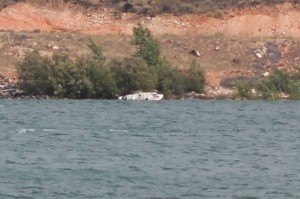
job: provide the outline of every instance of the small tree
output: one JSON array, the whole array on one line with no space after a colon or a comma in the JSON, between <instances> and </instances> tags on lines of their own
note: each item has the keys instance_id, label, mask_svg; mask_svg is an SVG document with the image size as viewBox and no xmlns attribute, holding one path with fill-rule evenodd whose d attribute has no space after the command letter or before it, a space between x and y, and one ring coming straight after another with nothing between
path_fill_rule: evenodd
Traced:
<instances>
[{"instance_id":1,"label":"small tree","mask_svg":"<svg viewBox=\"0 0 300 199\"><path fill-rule=\"evenodd\" d=\"M153 36L148 28L140 24L138 24L133 30L134 36L133 40L133 44L138 46L137 56L142 58L147 62L148 66L156 68L160 66L162 63L161 54L161 50L159 42Z\"/></svg>"},{"instance_id":2,"label":"small tree","mask_svg":"<svg viewBox=\"0 0 300 199\"><path fill-rule=\"evenodd\" d=\"M90 69L90 65L80 59L76 61L71 60L68 55L55 54L53 57L53 62L51 68L51 80L52 84L55 89L54 95L61 97L78 98L88 98L94 96L92 81L91 83L89 73Z\"/></svg>"},{"instance_id":3,"label":"small tree","mask_svg":"<svg viewBox=\"0 0 300 199\"><path fill-rule=\"evenodd\" d=\"M172 93L178 96L180 96L184 95L185 91L186 91L185 86L186 79L186 75L177 70L173 70L172 73Z\"/></svg>"},{"instance_id":4,"label":"small tree","mask_svg":"<svg viewBox=\"0 0 300 199\"><path fill-rule=\"evenodd\" d=\"M268 80L269 80L271 84L273 84L278 92L284 92L288 91L288 89L291 78L287 72L282 70L275 70L271 76L269 76Z\"/></svg>"},{"instance_id":5,"label":"small tree","mask_svg":"<svg viewBox=\"0 0 300 199\"><path fill-rule=\"evenodd\" d=\"M42 57L39 53L39 51L35 50L35 51L27 53L25 56L24 60L17 65L17 71L21 80L21 86L24 91L28 94L38 95L42 94L46 94L50 95L53 93L53 89L54 89L49 78L49 67L51 64L51 59L50 59L46 57Z\"/></svg>"},{"instance_id":6,"label":"small tree","mask_svg":"<svg viewBox=\"0 0 300 199\"><path fill-rule=\"evenodd\" d=\"M144 60L140 58L132 57L134 58L125 58L122 62L114 60L111 64L111 69L113 73L118 87L121 92L122 95L130 93L139 90L145 91L149 91L155 89L158 81L156 72L151 68L149 68Z\"/></svg>"},{"instance_id":7,"label":"small tree","mask_svg":"<svg viewBox=\"0 0 300 199\"><path fill-rule=\"evenodd\" d=\"M169 92L172 88L172 71L171 71L169 62L165 59L162 55L160 44L158 40L154 38L149 29L146 27L140 24L138 24L133 30L134 34L133 43L134 44L138 46L138 50L137 51L136 56L142 58L150 68L154 69L153 72L156 73L158 80L156 89L165 93Z\"/></svg>"},{"instance_id":8,"label":"small tree","mask_svg":"<svg viewBox=\"0 0 300 199\"><path fill-rule=\"evenodd\" d=\"M186 92L191 92L193 91L199 93L203 93L204 91L206 81L204 72L201 68L199 64L194 60L193 60L190 65L189 69L185 72L181 72L177 70L173 70L172 73L172 89L174 94L177 95L182 95Z\"/></svg>"},{"instance_id":9,"label":"small tree","mask_svg":"<svg viewBox=\"0 0 300 199\"><path fill-rule=\"evenodd\" d=\"M270 81L266 80L262 81L259 85L258 83L258 88L261 93L262 97L262 99L267 100L277 100L279 98L279 94L277 89Z\"/></svg>"},{"instance_id":10,"label":"small tree","mask_svg":"<svg viewBox=\"0 0 300 199\"><path fill-rule=\"evenodd\" d=\"M90 81L92 82L94 91L94 97L99 98L111 99L112 98L113 98L120 93L117 87L115 79L114 80L113 75L109 68L104 66L93 60L86 60L86 61L89 66L89 73Z\"/></svg>"},{"instance_id":11,"label":"small tree","mask_svg":"<svg viewBox=\"0 0 300 199\"><path fill-rule=\"evenodd\" d=\"M237 94L236 92L237 97L241 98L242 99L251 99L253 96L251 92L252 88L251 82L249 82L245 81L247 82L243 82L239 84L238 83L236 90L237 88Z\"/></svg>"},{"instance_id":12,"label":"small tree","mask_svg":"<svg viewBox=\"0 0 300 199\"><path fill-rule=\"evenodd\" d=\"M275 100L279 98L279 93L282 92L288 92L289 90L291 78L287 72L280 70L275 70L272 75L271 75L266 79L262 81L258 84L258 88L262 95L263 100L264 99L271 100Z\"/></svg>"},{"instance_id":13,"label":"small tree","mask_svg":"<svg viewBox=\"0 0 300 199\"><path fill-rule=\"evenodd\" d=\"M92 52L93 54L93 59L89 61L85 60L87 65L89 65L89 76L94 88L94 93L95 97L100 98L114 98L119 92L118 88L117 87L115 79L113 77L112 73L108 67L105 67L105 63L106 59L103 54L101 46L97 45L90 37L89 40L88 46Z\"/></svg>"},{"instance_id":14,"label":"small tree","mask_svg":"<svg viewBox=\"0 0 300 199\"><path fill-rule=\"evenodd\" d=\"M194 60L191 63L189 68L187 72L186 87L186 91L189 92L193 91L199 93L203 93L206 81L204 72L201 68L199 64Z\"/></svg>"},{"instance_id":15,"label":"small tree","mask_svg":"<svg viewBox=\"0 0 300 199\"><path fill-rule=\"evenodd\" d=\"M92 38L89 38L89 43L87 45L92 52L93 54L93 59L100 62L102 64L104 64L106 59L103 55L101 46L98 45L94 42Z\"/></svg>"},{"instance_id":16,"label":"small tree","mask_svg":"<svg viewBox=\"0 0 300 199\"><path fill-rule=\"evenodd\" d=\"M289 85L288 93L290 94L290 99L297 100L299 100L300 98L300 80L298 79L294 79L296 80L291 80L290 84Z\"/></svg>"}]
</instances>

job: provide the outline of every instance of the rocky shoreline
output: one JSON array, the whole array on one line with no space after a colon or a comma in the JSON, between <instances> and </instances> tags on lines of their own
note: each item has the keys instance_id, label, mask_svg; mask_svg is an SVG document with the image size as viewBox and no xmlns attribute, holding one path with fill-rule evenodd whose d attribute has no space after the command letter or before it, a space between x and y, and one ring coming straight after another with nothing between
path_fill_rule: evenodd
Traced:
<instances>
[{"instance_id":1,"label":"rocky shoreline","mask_svg":"<svg viewBox=\"0 0 300 199\"><path fill-rule=\"evenodd\" d=\"M35 96L31 95L26 95L20 87L16 82L2 75L0 75L0 99L50 99L52 98L46 95ZM225 90L223 89L218 89L214 90L212 89L208 89L208 93L206 94L201 94L193 92L187 93L183 96L179 98L173 98L176 99L192 99L190 98L197 99L217 99L219 95L223 96L227 96L227 98L233 97L232 96L232 90L230 90L231 92L225 89L226 92L222 92Z\"/></svg>"},{"instance_id":2,"label":"rocky shoreline","mask_svg":"<svg viewBox=\"0 0 300 199\"><path fill-rule=\"evenodd\" d=\"M10 79L3 77L5 76L0 75L0 99L7 98L5 99L16 98L21 97L24 93L23 94L23 90L20 89L17 83L15 83Z\"/></svg>"}]
</instances>

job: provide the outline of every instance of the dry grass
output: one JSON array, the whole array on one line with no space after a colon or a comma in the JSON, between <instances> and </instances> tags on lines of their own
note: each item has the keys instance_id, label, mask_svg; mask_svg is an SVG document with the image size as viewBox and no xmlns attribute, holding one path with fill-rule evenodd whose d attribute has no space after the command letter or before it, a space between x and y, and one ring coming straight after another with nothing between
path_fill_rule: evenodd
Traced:
<instances>
[{"instance_id":1,"label":"dry grass","mask_svg":"<svg viewBox=\"0 0 300 199\"><path fill-rule=\"evenodd\" d=\"M183 70L188 68L192 60L196 60L207 73L220 73L224 71L250 71L255 69L256 60L254 50L264 45L265 41L274 41L274 38L256 37L258 38L233 37L213 35L209 36L203 35L198 35L191 37L168 34L158 36L163 51L163 55L168 59L173 66ZM22 56L25 52L33 49L37 49L41 51L43 55L47 55L51 56L54 52L61 53L66 53L74 57L90 54L90 52L87 46L90 37L103 48L103 51L108 60L114 58L120 59L131 56L135 53L136 47L131 44L131 36L127 35L117 35L113 34L101 35L93 35L73 33L44 33L22 32L17 33L1 32L0 37L0 69L1 73L13 73L18 62L22 60ZM299 41L292 38L286 38L281 41L292 45L292 51L284 55L285 59L291 64L295 65L300 64L300 61L298 57L300 48ZM198 50L201 55L197 57L188 52L194 49ZM7 34L10 34L11 44L8 40ZM53 46L59 46L58 50L53 49Z\"/></svg>"}]
</instances>

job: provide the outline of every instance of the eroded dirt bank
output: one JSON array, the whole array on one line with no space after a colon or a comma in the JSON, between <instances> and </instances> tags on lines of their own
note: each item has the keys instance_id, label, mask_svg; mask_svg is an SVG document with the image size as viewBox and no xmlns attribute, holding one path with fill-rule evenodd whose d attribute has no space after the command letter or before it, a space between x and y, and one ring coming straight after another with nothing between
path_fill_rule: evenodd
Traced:
<instances>
[{"instance_id":1,"label":"eroded dirt bank","mask_svg":"<svg viewBox=\"0 0 300 199\"><path fill-rule=\"evenodd\" d=\"M83 12L67 6L58 10L54 10L46 7L39 8L33 5L23 3L19 3L0 11L0 29L5 30L10 30L19 31L24 30L31 31L35 30L46 31L72 31L84 33L106 34L104 33L118 34L122 33L129 34L132 32L132 27L138 22L143 22L147 24L155 34L164 34L169 33L181 35L184 34L213 34L220 31L226 35L251 36L283 36L300 37L300 9L289 3L270 7L248 8L244 10L231 10L225 11L223 15L218 18L212 17L208 17L204 15L192 15L174 16L169 14L157 16L152 18L148 17L140 17L134 14L124 13L117 13L110 10L104 9L96 11L90 11Z\"/></svg>"},{"instance_id":2,"label":"eroded dirt bank","mask_svg":"<svg viewBox=\"0 0 300 199\"><path fill-rule=\"evenodd\" d=\"M154 17L138 16L134 14L115 12L104 8L96 11L82 10L67 5L63 8L56 10L46 7L39 7L24 3L18 3L0 11L0 28L1 32L0 49L1 56L0 73L9 77L15 77L15 64L21 59L25 52L34 48L38 48L46 55L51 55L54 51L59 51L76 54L87 53L86 43L88 35L94 35L95 39L99 41L108 57L123 57L134 52L134 48L130 45L130 36L135 25L140 22L146 24L161 42L165 54L178 68L185 68L191 59L196 59L207 72L208 82L211 87L216 88L225 77L242 75L249 76L260 75L269 71L272 66L290 69L299 64L300 10L292 4L288 3L271 7L251 7L243 10L233 9L225 11L219 18L211 17L204 15L189 15L177 16L166 14ZM280 51L279 58L274 62L266 51L270 41ZM193 57L189 52L194 49L200 51L200 57ZM263 54L257 56L257 49Z\"/></svg>"}]
</instances>

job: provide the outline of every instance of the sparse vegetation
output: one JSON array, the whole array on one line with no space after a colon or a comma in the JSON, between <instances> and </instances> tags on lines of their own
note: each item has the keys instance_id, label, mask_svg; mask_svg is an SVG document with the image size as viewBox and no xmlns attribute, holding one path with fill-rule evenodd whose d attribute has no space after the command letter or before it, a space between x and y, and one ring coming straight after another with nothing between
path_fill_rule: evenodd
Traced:
<instances>
[{"instance_id":1,"label":"sparse vegetation","mask_svg":"<svg viewBox=\"0 0 300 199\"><path fill-rule=\"evenodd\" d=\"M0 3L0 10L8 6L9 5L17 2L17 0L1 0Z\"/></svg>"},{"instance_id":2,"label":"sparse vegetation","mask_svg":"<svg viewBox=\"0 0 300 199\"><path fill-rule=\"evenodd\" d=\"M37 27L21 32L8 32L4 29L1 35L3 56L1 66L5 67L2 72L10 78L19 78L15 73L10 73L12 66L24 56L24 52L39 49L41 58L48 57L51 66L61 66L54 64L56 57L66 56L65 62L75 67L91 65L100 66L91 70L89 80L83 83L78 80L69 80L81 84L73 88L78 91L83 86L86 93L80 91L76 93L72 91L65 92L65 87L61 81L51 82L49 92L53 91L53 95L59 97L85 98L87 96L91 98L112 98L117 94L125 94L139 88L144 91L155 89L166 94L182 95L191 91L204 92L196 87L197 81L191 84L190 65L194 65L190 61L193 55L189 54L190 49L197 49L202 55L194 58L205 68L209 71L209 86L207 97L222 94L223 88L219 86L220 79L239 76L254 78L253 75L258 78L280 64L271 61L273 55L271 51L264 51L263 58L256 58L253 49L263 50L262 46L264 41L272 39L263 37L255 39L255 42L250 42L250 38L246 38L233 36L224 29L224 33L217 29L213 29L217 33L213 35L195 35L183 38L183 33L163 34L157 28L155 20L142 17L144 24L151 24L151 28L159 33L157 39L153 37L150 31L142 25L138 25L135 29L141 31L139 43L135 41L136 37L132 37L126 33L119 31L118 35L114 33L118 30L109 30L108 33L93 35L93 40L88 41L88 36L81 33L60 32L52 29L47 33ZM299 98L298 94L299 86L298 79L291 75L286 91L277 91L277 86L268 78L248 84L241 82L234 83L237 90L237 94L243 98L252 98L252 94L264 99L275 99L283 97L281 93L285 93L294 99ZM194 2L176 0L172 1L166 0L157 1L127 0L129 4L137 11L143 6L147 12L138 12L144 14L152 12L161 12L159 5L164 2L167 8L176 13L174 16L166 15L177 20L178 5L188 5ZM297 45L293 38L287 38L288 41L276 40L279 50L282 50L282 44L288 48L281 57L280 63L282 68L293 69L299 62L296 52ZM174 23L174 28L166 24L166 30L178 30L183 26L186 30L193 29L183 22ZM45 80L36 78L36 80L27 81L28 85L42 84L41 88L47 88ZM227 20L228 12L220 8L215 11L210 11L211 15L216 17L215 12L224 13L224 20ZM138 80L129 84L127 88L121 86L126 84L125 78ZM110 1L109 4L117 4L121 8L126 1ZM193 8L193 12L198 12L202 1L198 1ZM82 12L90 11L87 16L100 10L90 7ZM102 5L105 1L94 1L88 6ZM211 0L208 0L206 6L214 6ZM135 83L146 78L152 81ZM110 90L110 84L113 91L105 94L104 90ZM200 85L204 85L202 79L198 78ZM110 82L109 85L101 86L104 82ZM111 78L104 80L108 73ZM80 68L75 70L85 74ZM131 25L140 20L131 21ZM130 39L135 46L130 46ZM80 6L84 0L77 2ZM125 18L131 14L121 15ZM191 16L178 17L184 19ZM98 75L92 75L96 70ZM92 52L92 56L88 50L88 47ZM140 69L146 72L141 74ZM44 9L49 9L48 4ZM234 1L230 1L234 7ZM21 3L21 7L27 5ZM190 92L187 96L192 96ZM47 79L49 77L41 76ZM41 93L41 91L32 92ZM54 52L55 56L51 57ZM96 86L90 87L91 84Z\"/></svg>"},{"instance_id":3,"label":"sparse vegetation","mask_svg":"<svg viewBox=\"0 0 300 199\"><path fill-rule=\"evenodd\" d=\"M183 4L179 4L176 10L176 13L184 13L182 14L190 13L194 13L195 11L195 7L193 5L185 3L181 3Z\"/></svg>"},{"instance_id":4,"label":"sparse vegetation","mask_svg":"<svg viewBox=\"0 0 300 199\"><path fill-rule=\"evenodd\" d=\"M222 38L226 35L222 32L216 32L214 36L217 38Z\"/></svg>"},{"instance_id":5,"label":"sparse vegetation","mask_svg":"<svg viewBox=\"0 0 300 199\"><path fill-rule=\"evenodd\" d=\"M269 77L253 82L248 81L238 84L236 88L237 90L237 97L244 99L256 99L271 100L275 100L280 99L283 94L290 99L300 99L300 78L299 72L295 74L290 74L285 71L281 70L275 70ZM256 93L251 92L252 88L258 92Z\"/></svg>"},{"instance_id":6,"label":"sparse vegetation","mask_svg":"<svg viewBox=\"0 0 300 199\"><path fill-rule=\"evenodd\" d=\"M63 98L106 98L110 99L120 94L123 95L139 90L148 91L155 89L166 94L172 93L176 95L181 95L188 91L204 92L205 79L204 74L200 67L196 62L192 62L191 67L185 72L180 72L172 68L167 60L162 56L159 42L153 36L148 28L139 24L134 29L133 44L137 45L137 52L132 56L124 59L120 61L115 59L108 61L103 55L102 48L91 39L89 41L88 46L92 53L92 57L81 57L74 60L70 58L67 54L55 54L50 58L41 56L38 51L27 53L23 61L18 66L18 72L21 79L21 85L25 93L32 95L48 95Z\"/></svg>"},{"instance_id":7,"label":"sparse vegetation","mask_svg":"<svg viewBox=\"0 0 300 199\"><path fill-rule=\"evenodd\" d=\"M247 82L243 82L239 84L238 85L236 89L237 90L236 95L236 97L243 99L251 99L253 98L253 94L251 90L252 90L253 86L251 83L252 82L245 81Z\"/></svg>"}]
</instances>

